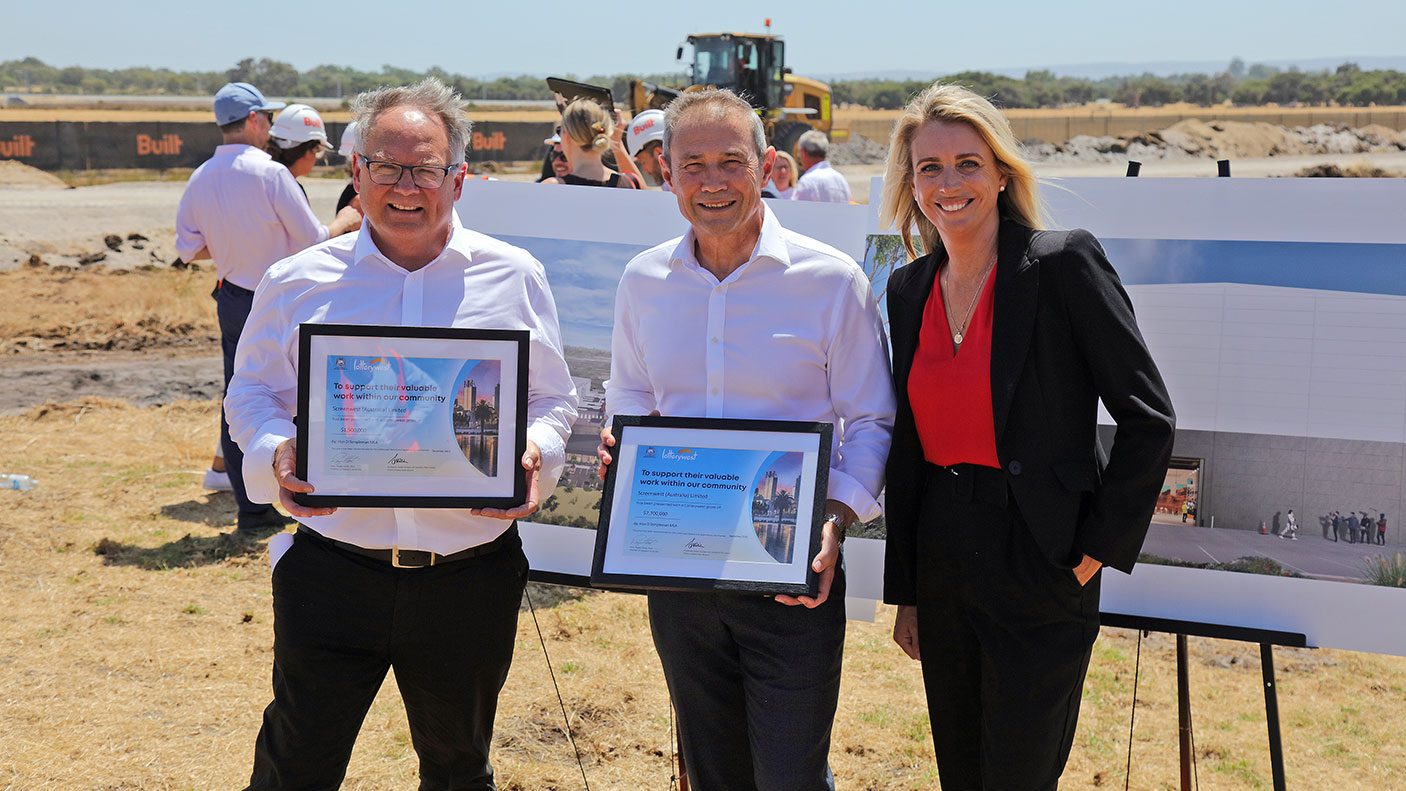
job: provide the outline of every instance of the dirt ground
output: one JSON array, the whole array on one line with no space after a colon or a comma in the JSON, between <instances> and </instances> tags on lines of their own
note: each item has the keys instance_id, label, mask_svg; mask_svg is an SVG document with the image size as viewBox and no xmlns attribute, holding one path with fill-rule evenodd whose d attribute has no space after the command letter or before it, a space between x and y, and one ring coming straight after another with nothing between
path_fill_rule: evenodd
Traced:
<instances>
[{"instance_id":1,"label":"dirt ground","mask_svg":"<svg viewBox=\"0 0 1406 791\"><path fill-rule=\"evenodd\" d=\"M232 499L199 488L218 430L219 356L209 269L171 269L172 222L182 183L142 182L76 188L0 187L0 459L0 471L33 474L37 488L0 495L0 789L207 789L238 787L247 775L261 710L268 700L272 637L269 575L264 544L234 539ZM548 670L555 674L592 789L669 788L669 710L640 597L533 586L536 613L522 612L514 665L500 707L494 750L501 788L522 791L583 788ZM1406 787L1406 659L1338 651L1281 649L1276 653L1288 780L1291 788L1378 789ZM1171 637L1105 629L1096 645L1064 788L1122 788L1131 749L1131 789L1172 789L1177 777L1175 670ZM892 609L884 607L873 624L851 623L831 761L842 789L937 788L919 669L890 644ZM1191 672L1197 776L1213 789L1269 788L1266 726L1256 646L1193 638ZM345 789L412 788L417 764L396 687L388 682L368 716ZM342 181L308 179L307 194L321 216L329 218Z\"/></svg>"},{"instance_id":2,"label":"dirt ground","mask_svg":"<svg viewBox=\"0 0 1406 791\"><path fill-rule=\"evenodd\" d=\"M217 414L213 398L143 408L117 399L88 398L0 417L0 469L30 472L39 482L31 491L0 494L0 690L0 788L17 789L209 789L238 787L247 776L260 714L269 697L271 622L269 572L263 544L229 536L233 507L228 495L203 492L198 482L214 439ZM500 704L494 751L501 788L522 791L583 788L553 687L554 673L592 789L670 789L668 705L640 597L533 587L534 612L521 613L514 665ZM1276 658L1289 787L1384 790L1406 785L1406 743L1395 736L1406 724L1406 659L1327 650L1279 649ZM1174 646L1170 636L1105 629L1095 647L1064 789L1122 788L1131 748L1131 789L1175 789L1177 760ZM831 756L839 787L850 789L924 789L937 787L919 670L889 642L893 610L883 607L876 622L849 624L842 691ZM1211 789L1256 789L1270 786L1260 674L1255 646L1192 638L1190 671L1197 776ZM388 682L366 718L345 789L413 788L416 763L398 693Z\"/></svg>"}]
</instances>

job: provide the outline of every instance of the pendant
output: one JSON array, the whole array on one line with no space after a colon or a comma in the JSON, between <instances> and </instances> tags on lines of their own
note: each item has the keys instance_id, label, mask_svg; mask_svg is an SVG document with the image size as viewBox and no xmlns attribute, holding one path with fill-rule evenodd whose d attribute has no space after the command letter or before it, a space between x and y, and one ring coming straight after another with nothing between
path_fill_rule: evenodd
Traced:
<instances>
[{"instance_id":1,"label":"pendant","mask_svg":"<svg viewBox=\"0 0 1406 791\"><path fill-rule=\"evenodd\" d=\"M954 343L960 345L963 339L963 334L959 332L953 336Z\"/></svg>"}]
</instances>

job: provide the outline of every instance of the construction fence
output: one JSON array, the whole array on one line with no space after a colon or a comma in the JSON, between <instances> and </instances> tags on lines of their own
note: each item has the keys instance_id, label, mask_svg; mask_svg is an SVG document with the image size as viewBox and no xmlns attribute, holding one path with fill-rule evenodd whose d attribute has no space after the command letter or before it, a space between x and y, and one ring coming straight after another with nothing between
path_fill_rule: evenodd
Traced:
<instances>
[{"instance_id":1,"label":"construction fence","mask_svg":"<svg viewBox=\"0 0 1406 791\"><path fill-rule=\"evenodd\" d=\"M108 169L149 169L194 168L209 158L222 139L218 128L213 124L158 122L90 122L56 121L48 122L0 122L0 159L13 159L45 171ZM467 154L469 163L540 160L545 153L544 139L552 134L552 122L490 122L475 123ZM327 131L334 146L339 142L346 123L327 122ZM335 165L343 160L333 153L326 160Z\"/></svg>"}]
</instances>

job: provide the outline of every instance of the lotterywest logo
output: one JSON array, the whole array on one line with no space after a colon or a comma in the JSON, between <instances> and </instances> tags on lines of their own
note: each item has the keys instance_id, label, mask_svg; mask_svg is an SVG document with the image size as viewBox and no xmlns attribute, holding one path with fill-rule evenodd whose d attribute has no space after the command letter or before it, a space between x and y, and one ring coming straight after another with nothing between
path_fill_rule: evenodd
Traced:
<instances>
[{"instance_id":1,"label":"lotterywest logo","mask_svg":"<svg viewBox=\"0 0 1406 791\"><path fill-rule=\"evenodd\" d=\"M352 369L359 371L389 371L391 368L390 362L382 358L374 358L368 361L366 360L356 360Z\"/></svg>"},{"instance_id":2,"label":"lotterywest logo","mask_svg":"<svg viewBox=\"0 0 1406 791\"><path fill-rule=\"evenodd\" d=\"M480 150L501 151L505 149L507 140L506 136L503 132L499 131L488 135L476 132L472 136L472 148L476 151Z\"/></svg>"},{"instance_id":3,"label":"lotterywest logo","mask_svg":"<svg viewBox=\"0 0 1406 791\"><path fill-rule=\"evenodd\" d=\"M175 155L180 153L183 142L178 134L164 134L157 140L145 134L139 134L136 138L137 154L141 156L152 155Z\"/></svg>"},{"instance_id":4,"label":"lotterywest logo","mask_svg":"<svg viewBox=\"0 0 1406 791\"><path fill-rule=\"evenodd\" d=\"M692 461L697 459L697 451L687 448L678 448L676 449L670 448L664 450L661 457L667 460Z\"/></svg>"},{"instance_id":5,"label":"lotterywest logo","mask_svg":"<svg viewBox=\"0 0 1406 791\"><path fill-rule=\"evenodd\" d=\"M14 135L10 141L0 141L0 157L11 158L26 158L32 156L36 144L29 135Z\"/></svg>"}]
</instances>

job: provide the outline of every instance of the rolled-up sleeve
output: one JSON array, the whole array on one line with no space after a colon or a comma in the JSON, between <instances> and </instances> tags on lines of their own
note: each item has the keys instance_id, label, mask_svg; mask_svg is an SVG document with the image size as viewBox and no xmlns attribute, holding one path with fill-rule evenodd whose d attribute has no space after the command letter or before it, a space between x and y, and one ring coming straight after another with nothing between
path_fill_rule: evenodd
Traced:
<instances>
[{"instance_id":1,"label":"rolled-up sleeve","mask_svg":"<svg viewBox=\"0 0 1406 791\"><path fill-rule=\"evenodd\" d=\"M175 245L178 256L184 260L192 260L194 256L208 245L197 221L199 197L198 190L192 190L193 178L182 196L178 207Z\"/></svg>"},{"instance_id":2,"label":"rolled-up sleeve","mask_svg":"<svg viewBox=\"0 0 1406 791\"><path fill-rule=\"evenodd\" d=\"M866 279L857 267L853 271L846 289L840 293L831 309L833 318L827 372L833 409L839 420L839 440L837 458L832 458L827 497L847 504L863 522L875 519L882 513L877 498L883 484L884 472L894 425L895 404L887 350L887 341L875 299Z\"/></svg>"}]
</instances>

